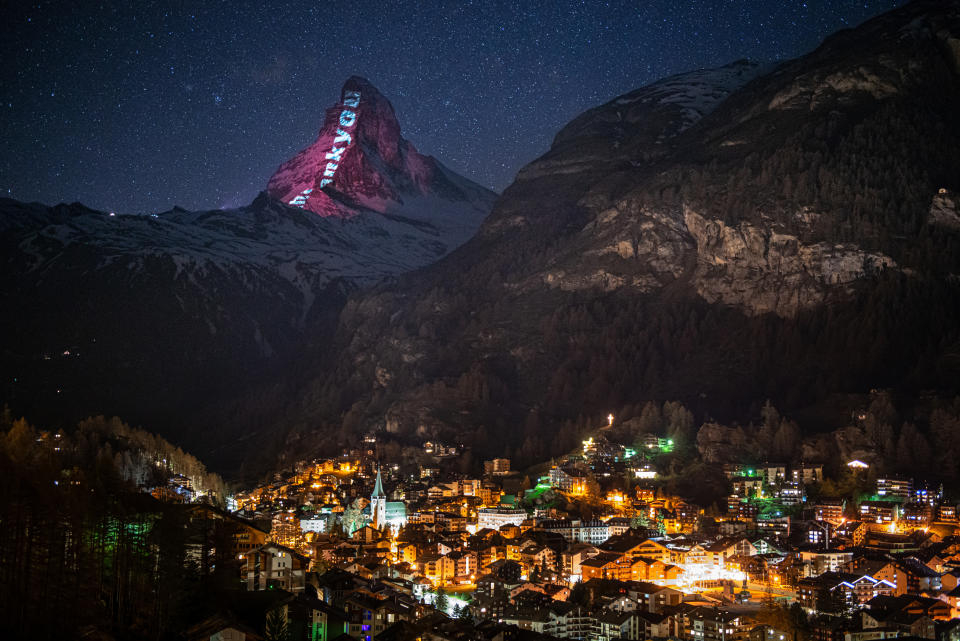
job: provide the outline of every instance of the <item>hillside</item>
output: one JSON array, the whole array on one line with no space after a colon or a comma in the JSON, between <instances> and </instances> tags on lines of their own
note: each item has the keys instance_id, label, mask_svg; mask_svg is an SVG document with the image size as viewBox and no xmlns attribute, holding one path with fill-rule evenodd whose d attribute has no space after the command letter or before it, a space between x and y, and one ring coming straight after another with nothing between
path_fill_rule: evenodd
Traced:
<instances>
[{"instance_id":1,"label":"hillside","mask_svg":"<svg viewBox=\"0 0 960 641\"><path fill-rule=\"evenodd\" d=\"M769 397L783 410L809 416L806 430L828 429L844 419L843 411L820 411L835 397L881 387L954 393L960 376L960 345L957 279L960 257L954 196L960 186L960 3L916 2L829 38L806 56L767 69L743 62L670 78L614 99L574 119L558 134L551 149L521 171L472 240L433 267L351 299L340 318L335 350L302 389L300 407L282 421L292 448L310 447L334 432L381 428L399 434L459 439L487 454L509 447L533 461L570 447L556 433L581 418L634 407L647 400L680 400L705 417L750 421Z\"/></svg>"}]
</instances>

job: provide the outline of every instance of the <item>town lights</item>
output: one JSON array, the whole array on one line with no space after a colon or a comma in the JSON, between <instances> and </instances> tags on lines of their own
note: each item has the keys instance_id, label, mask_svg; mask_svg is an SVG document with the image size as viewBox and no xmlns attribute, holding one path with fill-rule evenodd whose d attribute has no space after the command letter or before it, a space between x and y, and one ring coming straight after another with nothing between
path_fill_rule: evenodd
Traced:
<instances>
[{"instance_id":1,"label":"town lights","mask_svg":"<svg viewBox=\"0 0 960 641\"><path fill-rule=\"evenodd\" d=\"M582 442L583 448L583 452L585 456L594 445L594 441L593 437L590 437Z\"/></svg>"}]
</instances>

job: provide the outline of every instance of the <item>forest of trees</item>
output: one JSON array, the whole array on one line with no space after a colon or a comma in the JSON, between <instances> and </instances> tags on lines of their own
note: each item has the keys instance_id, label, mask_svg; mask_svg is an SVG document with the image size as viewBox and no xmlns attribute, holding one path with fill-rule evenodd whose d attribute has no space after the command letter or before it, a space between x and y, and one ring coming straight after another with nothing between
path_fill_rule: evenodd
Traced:
<instances>
[{"instance_id":1,"label":"forest of trees","mask_svg":"<svg viewBox=\"0 0 960 641\"><path fill-rule=\"evenodd\" d=\"M954 116L959 100L955 78L936 51L931 56L896 95L879 101L865 92L821 96L816 109L754 109L757 95L746 90L686 133L685 138L648 165L608 171L616 175L549 176L518 182L506 191L492 217L502 222L516 215L532 224L503 227L510 232L480 234L448 260L347 302L327 370L308 383L298 430L348 435L377 423L396 401L431 409L409 418L409 426L442 422L485 455L503 454L506 447L522 461L548 457L568 449L586 424L631 404L678 398L701 420L750 421L766 399L794 414L802 431L834 429L827 421L812 422L800 412L836 394L862 394L873 388L891 387L912 395L928 389L951 395L960 391L960 301L955 276L960 270L960 233L929 221L930 201L939 188L960 191L960 122ZM582 204L592 189L600 202L675 218L684 205L732 225L741 221L799 236L806 243L848 243L892 257L898 268L864 278L850 298L844 291L824 305L789 318L748 316L735 309L705 303L678 283L655 295L599 291L563 292L530 284L585 241L597 212ZM848 63L847 56L870 63L869 53L838 52L837 69ZM770 95L782 88L771 78ZM721 145L731 137L745 144Z\"/></svg>"},{"instance_id":2,"label":"forest of trees","mask_svg":"<svg viewBox=\"0 0 960 641\"><path fill-rule=\"evenodd\" d=\"M53 432L36 429L23 419L13 420L8 410L0 418L0 467L4 476L0 489L0 611L8 638L72 638L76 635L111 635L119 639L165 639L181 629L223 589L235 588L238 574L235 560L223 558L200 563L190 550L228 550L226 525L190 518L187 506L159 502L137 486L165 482L175 471L192 474L199 486L222 494L222 480L206 472L200 462L160 439L115 420L93 419L81 422L75 429Z\"/></svg>"}]
</instances>

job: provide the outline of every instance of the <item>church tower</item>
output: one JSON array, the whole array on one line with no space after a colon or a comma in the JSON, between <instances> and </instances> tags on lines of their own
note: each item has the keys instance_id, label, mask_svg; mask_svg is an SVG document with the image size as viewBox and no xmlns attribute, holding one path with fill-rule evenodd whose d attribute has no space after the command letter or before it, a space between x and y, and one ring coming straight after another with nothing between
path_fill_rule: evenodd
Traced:
<instances>
[{"instance_id":1,"label":"church tower","mask_svg":"<svg viewBox=\"0 0 960 641\"><path fill-rule=\"evenodd\" d=\"M376 480L374 489L370 499L370 511L373 527L379 530L383 530L386 526L386 507L387 499L383 490L380 470L378 465Z\"/></svg>"}]
</instances>

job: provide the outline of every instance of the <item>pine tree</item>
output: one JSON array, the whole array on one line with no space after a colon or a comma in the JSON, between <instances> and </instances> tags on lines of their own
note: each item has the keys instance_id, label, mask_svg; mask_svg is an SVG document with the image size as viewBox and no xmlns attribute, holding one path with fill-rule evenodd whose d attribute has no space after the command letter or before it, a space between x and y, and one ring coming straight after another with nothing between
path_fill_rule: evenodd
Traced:
<instances>
[{"instance_id":1,"label":"pine tree","mask_svg":"<svg viewBox=\"0 0 960 641\"><path fill-rule=\"evenodd\" d=\"M267 641L289 641L289 629L285 613L283 607L277 607L269 612L266 618L264 639Z\"/></svg>"},{"instance_id":2,"label":"pine tree","mask_svg":"<svg viewBox=\"0 0 960 641\"><path fill-rule=\"evenodd\" d=\"M441 586L437 591L433 603L434 608L438 611L446 613L449 605L449 599L444 589Z\"/></svg>"}]
</instances>

